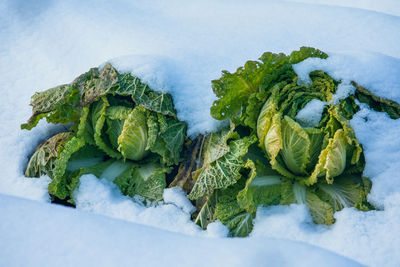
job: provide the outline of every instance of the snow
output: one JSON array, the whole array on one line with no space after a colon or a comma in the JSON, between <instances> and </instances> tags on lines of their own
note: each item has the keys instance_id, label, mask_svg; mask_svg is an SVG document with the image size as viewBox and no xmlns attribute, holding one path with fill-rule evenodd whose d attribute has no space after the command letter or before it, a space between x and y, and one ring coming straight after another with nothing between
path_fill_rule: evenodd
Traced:
<instances>
[{"instance_id":1,"label":"snow","mask_svg":"<svg viewBox=\"0 0 400 267\"><path fill-rule=\"evenodd\" d=\"M312 70L322 70L326 72L335 79L341 81L345 84L355 80L360 85L368 89L373 93L384 98L393 100L400 103L400 59L384 55L374 52L366 52L342 52L341 54L333 53L329 53L328 59L310 58L305 60L295 65L294 70L299 75L299 79L305 83L309 83L310 79L308 75Z\"/></svg>"},{"instance_id":2,"label":"snow","mask_svg":"<svg viewBox=\"0 0 400 267\"><path fill-rule=\"evenodd\" d=\"M332 99L330 101L333 105L337 105L339 104L339 100L344 99L350 95L354 94L356 90L356 89L353 85L348 82L342 81L338 86L337 91L332 95Z\"/></svg>"},{"instance_id":3,"label":"snow","mask_svg":"<svg viewBox=\"0 0 400 267\"><path fill-rule=\"evenodd\" d=\"M192 204L188 198L186 197L186 193L179 187L174 187L172 188L168 188L164 190L163 197L164 202L169 204L170 203L180 208L185 212L189 214L192 214L196 209Z\"/></svg>"},{"instance_id":4,"label":"snow","mask_svg":"<svg viewBox=\"0 0 400 267\"><path fill-rule=\"evenodd\" d=\"M371 192L367 198L376 206L382 209L385 207L384 203L386 199L400 193L400 186L399 182L400 166L399 162L400 156L400 119L394 120L390 119L387 114L373 111L361 104L362 108L351 121L351 125L355 130L357 141L358 139L363 146L367 165L364 170L364 175L371 178L373 185ZM398 202L400 206L400 201Z\"/></svg>"},{"instance_id":5,"label":"snow","mask_svg":"<svg viewBox=\"0 0 400 267\"><path fill-rule=\"evenodd\" d=\"M148 205L142 203L142 199L133 200L121 193L117 186L105 178L98 179L93 175L85 175L81 177L79 187L74 193L74 198L76 209L127 221L152 226L173 232L182 233L193 236L216 237L227 237L229 232L224 225L217 221L209 225L205 232L198 226L191 222L191 215L196 209L187 198L185 192L179 187L168 188L164 190L163 197L163 201L156 203L147 203Z\"/></svg>"},{"instance_id":6,"label":"snow","mask_svg":"<svg viewBox=\"0 0 400 267\"><path fill-rule=\"evenodd\" d=\"M303 127L313 127L317 126L321 119L323 111L326 105L330 104L333 105L339 105L339 100L344 99L350 95L355 93L356 89L350 82L350 80L346 80L342 77L345 77L340 75L336 77L341 81L337 88L336 92L331 97L330 101L326 102L317 99L313 99L304 106L298 113L295 118ZM298 84L311 85L312 82L309 74L311 71L324 69L326 71L330 74L335 72L326 68L325 60L319 60L316 58L311 58L300 63L293 65L294 70L298 76L299 80ZM382 94L380 86L374 88L378 94ZM338 68L338 66L342 66L341 64L337 64L332 66L334 68ZM352 68L348 69L346 73L353 70Z\"/></svg>"},{"instance_id":7,"label":"snow","mask_svg":"<svg viewBox=\"0 0 400 267\"><path fill-rule=\"evenodd\" d=\"M266 208L259 208L255 222L255 227L250 236L260 238L283 238L293 240L302 241L337 252L342 255L348 256L356 260L361 263L371 266L397 266L399 262L400 253L398 249L400 246L400 236L397 234L400 230L399 219L400 221L400 193L395 193L386 198L384 205L385 211L377 211L361 212L353 208L346 208L339 212L335 213L336 223L330 227L313 225L312 220L305 206L301 205L294 205L282 207L275 206Z\"/></svg>"},{"instance_id":8,"label":"snow","mask_svg":"<svg viewBox=\"0 0 400 267\"><path fill-rule=\"evenodd\" d=\"M322 69L344 84L337 96L341 98L352 91L349 82L353 80L380 96L400 102L400 8L397 1L325 1L321 0L285 1L251 1L242 2L220 1L170 1L134 2L122 0L116 1L11 1L0 1L0 94L0 193L35 200L41 203L0 195L0 240L0 266L88 265L129 265L135 260L137 266L206 265L260 266L267 262L273 266L316 266L325 265L344 266L352 264L344 258L317 247L281 239L297 240L325 248L370 266L398 266L400 262L400 223L400 153L400 120L392 120L385 115L363 108L350 122L363 146L367 163L364 174L374 182L369 199L379 210L367 212L345 209L335 214L337 222L331 227L313 225L305 206L259 208L252 237L243 239L226 239L227 229L219 222L212 223L205 232L190 221L192 208L179 190L174 188L165 190L165 203L146 205L123 196L107 177L100 180L90 175L84 176L74 196L77 206L75 210L48 204L47 186L50 178L28 179L22 175L28 159L38 144L63 128L42 122L32 131L21 131L19 125L27 120L32 112L28 104L32 93L68 82L90 68L110 61L122 71L136 74L156 89L172 93L179 118L188 122L190 136L213 130L220 124L209 116L209 109L214 99L210 81L219 78L223 69L233 71L247 60L256 59L265 51L289 52L303 46L313 46L330 54L327 60L310 59L298 65L298 72L306 82L308 73L314 69Z\"/></svg>"},{"instance_id":9,"label":"snow","mask_svg":"<svg viewBox=\"0 0 400 267\"><path fill-rule=\"evenodd\" d=\"M369 0L354 0L350 1L346 0L328 0L330 1L324 0L291 0L297 2L317 4L348 7L358 8L385 13L398 16L400 15L400 6L397 0L387 0L383 1Z\"/></svg>"},{"instance_id":10,"label":"snow","mask_svg":"<svg viewBox=\"0 0 400 267\"><path fill-rule=\"evenodd\" d=\"M313 127L317 126L321 119L323 110L326 104L326 102L321 101L317 99L312 100L306 104L304 108L300 110L296 116L296 120L304 127Z\"/></svg>"},{"instance_id":11,"label":"snow","mask_svg":"<svg viewBox=\"0 0 400 267\"><path fill-rule=\"evenodd\" d=\"M171 231L183 233L190 235L207 235L202 232L201 228L191 222L190 217L190 212L186 212L192 210L188 203L183 201L181 193L176 190L167 189L165 193L167 197L165 205L158 204L147 206L138 201L134 201L130 198L122 195L116 185L106 179L98 179L92 175L83 175L80 180L80 186L74 193L74 199L77 209L107 216L128 221L152 226Z\"/></svg>"},{"instance_id":12,"label":"snow","mask_svg":"<svg viewBox=\"0 0 400 267\"><path fill-rule=\"evenodd\" d=\"M40 203L9 196L0 195L0 214L7 214L2 220L0 227L1 238L0 249L0 266L7 266L182 266L263 266L268 262L268 266L321 266L321 262L325 266L362 266L358 263L329 251L299 242L271 239L229 239L193 237L161 230L151 227L109 218L60 206Z\"/></svg>"}]
</instances>

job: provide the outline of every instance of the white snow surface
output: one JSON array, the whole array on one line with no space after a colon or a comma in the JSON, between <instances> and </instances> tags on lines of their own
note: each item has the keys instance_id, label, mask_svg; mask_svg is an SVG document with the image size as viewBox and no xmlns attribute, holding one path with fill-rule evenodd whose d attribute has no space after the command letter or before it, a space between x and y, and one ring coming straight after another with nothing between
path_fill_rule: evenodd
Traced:
<instances>
[{"instance_id":1,"label":"white snow surface","mask_svg":"<svg viewBox=\"0 0 400 267\"><path fill-rule=\"evenodd\" d=\"M317 126L321 119L323 111L324 108L327 103L317 99L312 100L306 104L304 108L300 110L296 116L296 120L304 127L313 127Z\"/></svg>"},{"instance_id":2,"label":"white snow surface","mask_svg":"<svg viewBox=\"0 0 400 267\"><path fill-rule=\"evenodd\" d=\"M337 222L329 227L312 225L307 209L301 205L259 208L252 237L241 239L227 239L227 229L219 222L212 223L205 232L189 220L192 208L178 189L169 189L164 192L165 202L146 206L124 196L106 179L97 179L90 175L83 177L75 195L77 210L48 204L47 186L50 178L28 179L22 175L28 159L38 144L66 127L50 125L42 122L32 131L21 131L19 125L27 120L32 112L28 104L33 93L70 81L90 68L110 61L121 70L137 75L156 89L172 93L179 118L188 122L190 135L214 130L219 124L209 116L209 109L215 98L211 89L211 80L219 78L222 70L234 71L247 60L256 59L265 51L288 53L304 45L318 48L330 54L327 60L309 59L299 64L296 70L305 82L311 70L322 69L345 84L353 80L380 96L400 102L400 9L397 1L340 1L304 0L305 3L285 1L167 1L58 1L0 1L0 167L2 171L0 178L0 266L59 266L84 265L91 260L99 265L125 265L137 259L137 266L207 265L259 266L266 262L273 266L317 266L326 265L345 266L353 263L322 249L281 239L297 240L325 248L370 266L400 266L400 121L364 107L351 122L358 139L363 145L367 164L364 174L372 179L373 185L369 200L380 210L367 212L345 209L335 214ZM3 194L31 199L25 200Z\"/></svg>"},{"instance_id":3,"label":"white snow surface","mask_svg":"<svg viewBox=\"0 0 400 267\"><path fill-rule=\"evenodd\" d=\"M350 0L352 1L346 0L292 0L290 1L305 3L316 4L336 6L348 7L359 8L379 12L385 13L393 15L398 16L400 15L400 5L398 0L387 0L383 1L369 0Z\"/></svg>"},{"instance_id":4,"label":"white snow surface","mask_svg":"<svg viewBox=\"0 0 400 267\"><path fill-rule=\"evenodd\" d=\"M186 193L179 187L172 187L174 188L169 188L165 189L163 195L163 199L165 203L172 204L180 208L185 212L189 214L193 213L196 209L189 200L186 196Z\"/></svg>"},{"instance_id":5,"label":"white snow surface","mask_svg":"<svg viewBox=\"0 0 400 267\"><path fill-rule=\"evenodd\" d=\"M105 179L98 179L93 175L83 175L80 180L80 186L74 193L74 200L78 209L104 215L111 217L133 222L149 225L171 231L183 233L190 235L206 235L200 227L190 222L190 214L194 211L193 207L188 199L184 197L184 192L176 188L165 189L164 196L165 205L161 203L148 206L143 205L140 201L133 201L130 197L124 196L122 194L115 184ZM221 237L226 236L225 230L221 230ZM214 237L217 234L213 232Z\"/></svg>"},{"instance_id":6,"label":"white snow surface","mask_svg":"<svg viewBox=\"0 0 400 267\"><path fill-rule=\"evenodd\" d=\"M330 101L326 102L317 99L313 99L304 106L297 114L295 118L303 127L316 127L321 120L324 107L328 104L337 105L340 103L339 100L344 99L350 95L355 94L356 88L351 84L349 80L345 80L340 82L335 93L331 97ZM316 62L313 64L306 64L311 61L302 61L306 63L301 65L301 63L294 65L294 69L299 78L299 84L311 84L312 82L309 74L311 71L324 68L322 61ZM311 59L314 63L315 58ZM380 94L380 90L375 90L378 91Z\"/></svg>"},{"instance_id":7,"label":"white snow surface","mask_svg":"<svg viewBox=\"0 0 400 267\"><path fill-rule=\"evenodd\" d=\"M311 82L310 77L307 75L314 70L322 70L326 72L334 78L343 82L343 84L347 84L351 81L356 81L358 84L367 88L373 93L384 98L390 99L400 103L400 59L383 55L375 52L342 52L341 54L329 53L328 59L309 58L293 66L295 72L299 75L299 79L305 83ZM350 88L342 92L350 92Z\"/></svg>"},{"instance_id":8,"label":"white snow surface","mask_svg":"<svg viewBox=\"0 0 400 267\"><path fill-rule=\"evenodd\" d=\"M0 246L0 266L186 266L266 266L342 266L362 266L356 262L321 248L298 242L274 239L235 239L205 238L193 237L161 230L155 228L113 219L60 206L40 203L0 194L0 214L7 214L0 224L1 241ZM19 240L24 242L15 242Z\"/></svg>"}]
</instances>

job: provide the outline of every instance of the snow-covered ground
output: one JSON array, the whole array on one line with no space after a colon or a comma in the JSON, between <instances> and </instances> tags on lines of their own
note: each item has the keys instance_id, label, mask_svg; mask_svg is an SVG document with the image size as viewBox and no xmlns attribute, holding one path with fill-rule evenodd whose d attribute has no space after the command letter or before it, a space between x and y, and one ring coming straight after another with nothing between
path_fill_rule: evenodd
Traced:
<instances>
[{"instance_id":1,"label":"snow-covered ground","mask_svg":"<svg viewBox=\"0 0 400 267\"><path fill-rule=\"evenodd\" d=\"M308 71L316 68L325 70L335 77L344 81L355 80L377 94L400 102L400 4L395 1L325 1L321 0L287 1L150 1L23 1L8 0L0 2L0 183L0 266L52 265L56 266L83 265L91 260L98 265L131 264L138 266L181 265L238 266L283 265L292 266L349 265L354 264L334 252L363 264L375 266L399 266L400 260L400 120L392 120L385 115L363 108L351 122L358 139L364 146L367 164L364 174L372 179L373 185L369 200L380 209L366 213L349 208L335 214L337 221L332 227L314 226L305 206L259 208L252 237L244 239L228 239L226 229L219 223L213 224L204 232L190 221L190 204L179 190L169 189L164 194L166 204L145 207L123 196L113 185L89 175L82 177L80 186L75 193L77 210L50 205L47 193L48 178L28 179L22 176L28 157L39 143L59 130L61 126L50 126L43 122L30 132L20 130L19 125L30 117L29 99L34 92L72 81L78 75L109 60L123 71L131 71L156 87L173 94L179 118L188 121L190 135L214 129L219 125L209 115L209 109L214 99L209 82L219 77L222 69L233 71L247 60L258 58L264 51L289 52L303 46L312 46L327 52L331 56L326 60L310 60L299 64L297 72L305 77ZM329 249L331 253L305 243ZM16 197L27 198L41 203L24 200ZM303 241L297 243L280 239Z\"/></svg>"},{"instance_id":2,"label":"snow-covered ground","mask_svg":"<svg viewBox=\"0 0 400 267\"><path fill-rule=\"evenodd\" d=\"M302 243L270 238L234 239L207 238L193 237L161 230L155 228L134 223L130 223L54 205L48 205L2 195L0 199L0 214L7 214L0 224L1 241L0 246L1 251L0 266L265 266L340 266L362 266L356 262L323 249Z\"/></svg>"}]
</instances>

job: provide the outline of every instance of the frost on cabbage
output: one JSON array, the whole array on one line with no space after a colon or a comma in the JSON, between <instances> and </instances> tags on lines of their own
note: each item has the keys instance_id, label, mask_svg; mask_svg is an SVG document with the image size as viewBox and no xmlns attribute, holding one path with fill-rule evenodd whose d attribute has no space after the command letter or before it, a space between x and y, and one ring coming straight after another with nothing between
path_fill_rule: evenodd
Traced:
<instances>
[{"instance_id":1,"label":"frost on cabbage","mask_svg":"<svg viewBox=\"0 0 400 267\"><path fill-rule=\"evenodd\" d=\"M59 86L33 95L31 101L33 115L21 128L29 130L36 126L39 120L44 118L50 123L60 123L68 125L68 131L57 134L38 146L28 163L25 173L26 177L39 177L47 174L52 180L48 187L49 194L55 199L73 204L72 193L79 183L79 178L85 174L90 174L113 181L125 195L133 196L137 195L153 201L161 200L163 191L166 186L166 177L177 164L183 160L181 156L186 132L186 124L177 119L171 95L153 91L149 86L130 74L120 74L109 63L100 69L94 68L77 78L70 84Z\"/></svg>"},{"instance_id":2,"label":"frost on cabbage","mask_svg":"<svg viewBox=\"0 0 400 267\"><path fill-rule=\"evenodd\" d=\"M273 205L306 204L315 223L329 225L335 222L334 213L346 207L354 207L365 212L374 208L366 199L372 185L370 180L363 176L365 162L362 145L358 142L349 121L358 110L360 102L368 104L371 108L387 113L393 118L399 118L400 107L397 103L374 96L366 89L353 82L355 93L337 101L331 101L335 94L341 81L337 81L322 71L314 71L309 74L312 82L308 84L299 83L292 66L310 57L327 58L326 54L316 49L303 47L299 51L295 51L288 55L265 52L258 61L249 61L233 73L223 71L220 79L212 81L212 88L218 99L214 103L211 109L211 115L218 120L230 120L230 127L197 139L193 146L191 155L173 183L181 186L189 193L188 197L196 201L197 213L193 215L195 222L205 229L211 221L219 220L229 228L232 236L246 236L251 232L257 207ZM326 103L320 121L312 127L296 119L296 115L312 100Z\"/></svg>"}]
</instances>

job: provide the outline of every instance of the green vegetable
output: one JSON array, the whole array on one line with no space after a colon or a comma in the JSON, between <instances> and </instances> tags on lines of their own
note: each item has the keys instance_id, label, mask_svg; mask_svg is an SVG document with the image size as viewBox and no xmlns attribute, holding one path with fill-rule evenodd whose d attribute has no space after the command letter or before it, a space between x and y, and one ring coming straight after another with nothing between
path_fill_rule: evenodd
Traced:
<instances>
[{"instance_id":1,"label":"green vegetable","mask_svg":"<svg viewBox=\"0 0 400 267\"><path fill-rule=\"evenodd\" d=\"M63 85L32 95L33 116L21 128L28 129L35 127L40 119L46 118L47 122L67 124L70 131L57 134L38 146L28 163L25 173L29 178L47 175L53 180L47 189L54 200L62 200L74 204L72 196L82 174L90 174L111 181L118 186L123 194L133 197L137 195L152 201L160 201L168 179L170 187L181 186L191 200L196 203L197 210L192 216L196 224L205 229L209 223L218 220L228 227L232 236L247 236L253 230L253 221L259 206L302 204L307 206L315 223L330 225L335 221L333 213L347 207L354 207L365 212L375 208L366 200L372 185L370 180L362 175L365 164L362 146L358 142L349 122L357 111L361 102L380 112L385 112L393 119L400 118L400 104L377 96L353 81L355 93L342 99L332 101L340 83L321 70L314 71L309 74L311 83L300 83L292 65L311 57L326 59L328 55L314 48L303 47L289 55L266 52L262 55L259 61L249 61L232 74L224 70L220 79L212 81L212 88L217 97L211 109L211 115L218 120L230 120L230 127L190 140L186 139L186 124L178 120L170 95L155 92L131 74L119 74L109 63L100 69L94 68L74 80L71 84ZM299 114L311 101L318 102L324 106L318 123L310 123Z\"/></svg>"},{"instance_id":2,"label":"green vegetable","mask_svg":"<svg viewBox=\"0 0 400 267\"><path fill-rule=\"evenodd\" d=\"M31 103L34 113L27 123L22 125L22 129L30 129L36 126L39 120L43 118L52 123L71 124L69 132L57 134L38 146L28 163L25 174L28 177L37 177L47 174L52 180L48 188L51 196L55 199L64 200L74 205L72 197L73 191L79 184L79 178L84 174L93 174L100 178L110 179L120 188L123 194L131 196L138 195L153 201L161 200L163 190L166 186L166 177L177 164L183 160L181 156L186 133L186 124L178 120L170 95L155 92L137 78L129 74L119 74L109 63L100 69L94 68L74 80L71 84L59 86L33 95Z\"/></svg>"},{"instance_id":3,"label":"green vegetable","mask_svg":"<svg viewBox=\"0 0 400 267\"><path fill-rule=\"evenodd\" d=\"M182 187L190 190L189 198L196 200L197 212L195 222L204 228L211 222L218 219L230 229L233 236L247 236L252 228L252 221L259 206L299 204L304 204L308 207L314 222L328 225L334 223L334 212L347 207L355 207L361 210L373 209L366 199L371 187L371 182L362 175L365 164L362 147L358 142L349 121L359 109L358 101L368 104L376 110L386 112L394 119L400 116L400 107L397 103L377 97L354 82L355 94L338 101L331 101L340 83L322 71L314 71L310 73L311 84L300 84L292 65L310 57L327 58L326 54L314 48L303 47L298 51L294 51L290 55L267 53L263 54L259 61L249 61L232 74L224 70L220 79L212 81L212 88L218 99L214 103L211 109L211 115L218 120L230 119L231 127L207 136L197 158L201 164L192 174L192 187L188 181ZM323 102L324 106L319 123L311 127L295 116L312 100Z\"/></svg>"}]
</instances>

